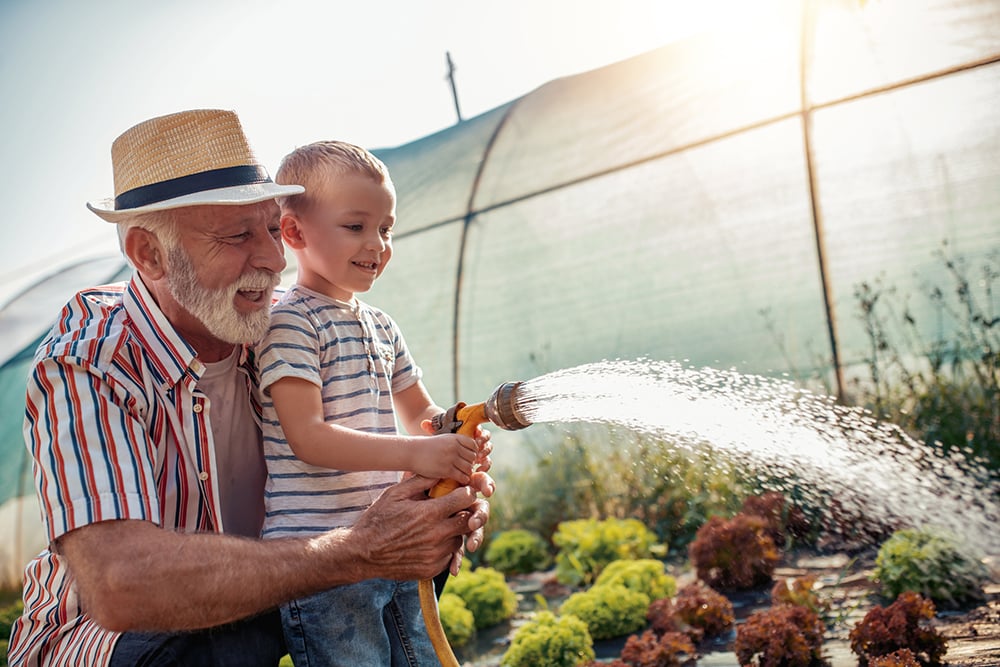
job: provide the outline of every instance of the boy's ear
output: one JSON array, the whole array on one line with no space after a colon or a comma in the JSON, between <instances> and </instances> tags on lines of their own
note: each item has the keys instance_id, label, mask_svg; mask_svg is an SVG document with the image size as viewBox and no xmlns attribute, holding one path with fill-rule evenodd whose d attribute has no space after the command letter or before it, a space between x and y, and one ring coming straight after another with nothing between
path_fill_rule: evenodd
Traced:
<instances>
[{"instance_id":1,"label":"boy's ear","mask_svg":"<svg viewBox=\"0 0 1000 667\"><path fill-rule=\"evenodd\" d=\"M299 221L293 214L283 214L280 219L280 226L282 238L286 245L293 249L299 249L304 248L306 244Z\"/></svg>"}]
</instances>

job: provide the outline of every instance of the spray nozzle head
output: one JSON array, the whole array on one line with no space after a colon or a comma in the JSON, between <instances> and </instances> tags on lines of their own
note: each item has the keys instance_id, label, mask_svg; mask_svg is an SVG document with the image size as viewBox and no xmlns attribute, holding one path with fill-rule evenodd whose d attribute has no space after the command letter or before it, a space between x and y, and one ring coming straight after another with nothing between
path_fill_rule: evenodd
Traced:
<instances>
[{"instance_id":1,"label":"spray nozzle head","mask_svg":"<svg viewBox=\"0 0 1000 667\"><path fill-rule=\"evenodd\" d=\"M519 402L523 397L518 394L524 382L509 382L500 385L486 401L484 410L487 417L494 425L506 430L518 430L530 426L532 422L525 418L522 407Z\"/></svg>"}]
</instances>

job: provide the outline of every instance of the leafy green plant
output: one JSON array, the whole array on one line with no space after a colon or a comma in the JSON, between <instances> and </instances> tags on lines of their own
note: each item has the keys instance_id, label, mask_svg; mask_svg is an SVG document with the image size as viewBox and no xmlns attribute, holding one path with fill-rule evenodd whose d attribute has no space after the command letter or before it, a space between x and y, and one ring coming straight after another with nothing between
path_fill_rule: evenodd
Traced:
<instances>
[{"instance_id":1,"label":"leafy green plant","mask_svg":"<svg viewBox=\"0 0 1000 667\"><path fill-rule=\"evenodd\" d=\"M586 591L574 593L563 603L559 611L563 615L574 615L586 623L591 636L596 640L627 635L644 627L646 623L646 613L650 603L649 597L643 593L629 589L617 584L610 584L594 587Z\"/></svg>"},{"instance_id":2,"label":"leafy green plant","mask_svg":"<svg viewBox=\"0 0 1000 667\"><path fill-rule=\"evenodd\" d=\"M594 433L580 425L569 426L570 433L557 432L542 425L537 425L528 431L530 454L534 459L532 465L497 470L497 492L491 500L491 519L486 527L497 532L519 528L538 533L545 540L550 541L559 524L568 517L590 516L605 506L605 486L611 477L602 469L601 454L606 440L603 432Z\"/></svg>"},{"instance_id":3,"label":"leafy green plant","mask_svg":"<svg viewBox=\"0 0 1000 667\"><path fill-rule=\"evenodd\" d=\"M609 585L621 585L631 590L643 593L651 600L674 596L676 590L676 582L675 578L665 573L665 567L663 562L655 559L632 559L614 561L608 564L596 579L594 586Z\"/></svg>"},{"instance_id":4,"label":"leafy green plant","mask_svg":"<svg viewBox=\"0 0 1000 667\"><path fill-rule=\"evenodd\" d=\"M479 630L496 625L514 615L517 607L517 596L508 586L503 574L492 568L483 567L472 570L461 571L458 576L449 578L443 590L443 594L451 593L460 597L474 617L476 630Z\"/></svg>"},{"instance_id":5,"label":"leafy green plant","mask_svg":"<svg viewBox=\"0 0 1000 667\"><path fill-rule=\"evenodd\" d=\"M613 435L611 450L603 452L600 473L610 478L605 483L605 505L598 509L603 516L635 517L656 534L658 541L674 551L681 551L692 541L699 527L713 514L730 515L737 511L749 485L735 461L721 458L707 448L679 447L674 443L631 432Z\"/></svg>"},{"instance_id":6,"label":"leafy green plant","mask_svg":"<svg viewBox=\"0 0 1000 667\"><path fill-rule=\"evenodd\" d=\"M563 616L558 618L551 612L543 611L519 628L514 634L510 646L501 659L501 666L506 667L578 667L594 659L593 641L584 622L575 616Z\"/></svg>"},{"instance_id":7,"label":"leafy green plant","mask_svg":"<svg viewBox=\"0 0 1000 667\"><path fill-rule=\"evenodd\" d=\"M714 588L725 590L742 590L757 587L769 582L780 556L771 539L766 533L766 522L761 517L738 514L729 520L714 516L699 530L694 541L689 546L689 555L700 579Z\"/></svg>"},{"instance_id":8,"label":"leafy green plant","mask_svg":"<svg viewBox=\"0 0 1000 667\"><path fill-rule=\"evenodd\" d=\"M947 649L946 640L935 630L925 624L936 615L933 602L914 592L905 592L894 602L887 607L875 606L850 632L851 649L858 656L862 666L873 659L907 649L924 665L930 667L942 664L941 660Z\"/></svg>"},{"instance_id":9,"label":"leafy green plant","mask_svg":"<svg viewBox=\"0 0 1000 667\"><path fill-rule=\"evenodd\" d=\"M469 610L461 597L452 593L443 593L438 601L439 614L442 627L451 647L460 647L468 643L475 633L475 621L473 613Z\"/></svg>"},{"instance_id":10,"label":"leafy green plant","mask_svg":"<svg viewBox=\"0 0 1000 667\"><path fill-rule=\"evenodd\" d=\"M485 558L488 564L506 575L517 574L525 574L546 569L553 562L546 543L536 532L521 529L514 529L495 534L486 551Z\"/></svg>"},{"instance_id":11,"label":"leafy green plant","mask_svg":"<svg viewBox=\"0 0 1000 667\"><path fill-rule=\"evenodd\" d=\"M559 550L556 559L556 576L561 583L575 585L591 583L608 564L616 560L645 558L662 553L663 549L656 541L656 536L636 519L610 519L600 521L592 519L573 520L560 523L553 540Z\"/></svg>"},{"instance_id":12,"label":"leafy green plant","mask_svg":"<svg viewBox=\"0 0 1000 667\"><path fill-rule=\"evenodd\" d=\"M808 608L795 605L779 605L753 614L742 624L737 627L734 651L741 665L757 665L761 667L805 667L822 664L822 645L825 628L817 615Z\"/></svg>"},{"instance_id":13,"label":"leafy green plant","mask_svg":"<svg viewBox=\"0 0 1000 667\"><path fill-rule=\"evenodd\" d=\"M535 532L550 542L560 523L569 517L598 517L636 518L656 534L657 541L675 549L685 548L699 528L711 514L729 515L738 510L747 486L737 465L706 450L695 450L631 431L613 430L600 425L582 424L561 425L558 433L540 424L530 430L533 465L497 470L498 490L491 501L491 519L487 527L487 548L495 533L518 528Z\"/></svg>"},{"instance_id":14,"label":"leafy green plant","mask_svg":"<svg viewBox=\"0 0 1000 667\"><path fill-rule=\"evenodd\" d=\"M970 602L984 599L983 585L988 582L989 572L982 562L964 552L955 541L940 533L926 530L904 529L896 532L882 544L878 552L873 579L878 581L885 596L892 600L905 591L914 591L943 605L955 607Z\"/></svg>"}]
</instances>

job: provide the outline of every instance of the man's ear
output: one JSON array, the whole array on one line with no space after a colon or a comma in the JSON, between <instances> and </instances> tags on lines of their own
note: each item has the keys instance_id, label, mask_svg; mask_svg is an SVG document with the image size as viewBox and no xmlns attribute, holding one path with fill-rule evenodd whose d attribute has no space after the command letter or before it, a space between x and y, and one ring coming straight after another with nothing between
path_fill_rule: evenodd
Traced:
<instances>
[{"instance_id":1,"label":"man's ear","mask_svg":"<svg viewBox=\"0 0 1000 667\"><path fill-rule=\"evenodd\" d=\"M166 251L154 233L139 227L131 227L126 232L124 244L125 253L139 272L153 280L158 280L163 277L166 271Z\"/></svg>"},{"instance_id":2,"label":"man's ear","mask_svg":"<svg viewBox=\"0 0 1000 667\"><path fill-rule=\"evenodd\" d=\"M306 242L301 225L297 218L292 214L283 214L280 219L280 226L282 238L286 245L293 249L301 249L306 246Z\"/></svg>"}]
</instances>

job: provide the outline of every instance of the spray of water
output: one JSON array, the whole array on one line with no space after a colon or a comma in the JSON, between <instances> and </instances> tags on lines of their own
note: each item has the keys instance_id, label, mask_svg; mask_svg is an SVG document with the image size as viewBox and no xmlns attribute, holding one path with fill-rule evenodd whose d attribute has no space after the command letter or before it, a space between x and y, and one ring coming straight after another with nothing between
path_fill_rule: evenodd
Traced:
<instances>
[{"instance_id":1,"label":"spray of water","mask_svg":"<svg viewBox=\"0 0 1000 667\"><path fill-rule=\"evenodd\" d=\"M558 371L525 382L518 391L517 408L531 422L596 422L626 427L681 447L706 446L720 455L743 462L769 479L791 478L816 504L834 497L838 504L875 525L930 528L949 531L968 546L985 553L1000 554L1000 512L988 475L970 465L959 452L949 456L912 439L895 426L877 420L863 410L841 406L828 397L816 395L788 381L712 369L687 368L675 362L642 361L605 361Z\"/></svg>"}]
</instances>

